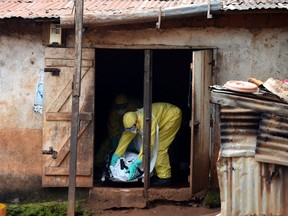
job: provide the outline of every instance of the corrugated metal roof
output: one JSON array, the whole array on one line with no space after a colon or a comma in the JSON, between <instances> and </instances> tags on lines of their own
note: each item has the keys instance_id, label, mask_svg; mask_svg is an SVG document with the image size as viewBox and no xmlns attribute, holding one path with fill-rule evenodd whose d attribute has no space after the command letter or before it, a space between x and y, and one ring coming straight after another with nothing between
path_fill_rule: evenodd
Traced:
<instances>
[{"instance_id":1,"label":"corrugated metal roof","mask_svg":"<svg viewBox=\"0 0 288 216\"><path fill-rule=\"evenodd\" d=\"M27 18L31 19L36 18L58 18L62 15L71 14L73 11L74 1L72 0L8 0L0 0L0 18ZM171 7L188 5L194 3L201 2L201 0L171 0L169 1L153 0L91 0L86 0L84 4L84 13L109 14L111 15L116 14L124 13L128 10L139 11L147 10L155 8L167 8Z\"/></svg>"},{"instance_id":2,"label":"corrugated metal roof","mask_svg":"<svg viewBox=\"0 0 288 216\"><path fill-rule=\"evenodd\" d=\"M0 0L0 19L9 18L23 18L27 19L44 18L58 18L62 15L72 14L74 4L74 0ZM208 0L86 0L84 4L84 13L90 13L110 15L119 14L124 14L128 11L141 11L162 8L168 8L185 6L195 4L208 3ZM225 0L223 3L223 9L228 10L237 10L260 9L288 9L288 0L244 0L240 1L230 0Z\"/></svg>"},{"instance_id":3,"label":"corrugated metal roof","mask_svg":"<svg viewBox=\"0 0 288 216\"><path fill-rule=\"evenodd\" d=\"M288 1L282 0L224 0L223 3L223 9L226 10L240 10L267 9L288 9Z\"/></svg>"},{"instance_id":4,"label":"corrugated metal roof","mask_svg":"<svg viewBox=\"0 0 288 216\"><path fill-rule=\"evenodd\" d=\"M74 5L73 1L62 0L52 0L48 1L38 0L28 0L20 1L22 0L17 1L13 0L0 0L0 18L27 18L31 19L36 18L57 18L62 14L68 14L72 12L73 5Z\"/></svg>"}]
</instances>

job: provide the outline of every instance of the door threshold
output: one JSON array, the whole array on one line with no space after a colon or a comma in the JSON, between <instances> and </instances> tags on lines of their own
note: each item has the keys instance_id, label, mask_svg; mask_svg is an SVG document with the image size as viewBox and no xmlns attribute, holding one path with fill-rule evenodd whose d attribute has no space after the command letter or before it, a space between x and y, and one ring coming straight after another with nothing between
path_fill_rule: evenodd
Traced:
<instances>
[{"instance_id":1,"label":"door threshold","mask_svg":"<svg viewBox=\"0 0 288 216\"><path fill-rule=\"evenodd\" d=\"M192 196L190 187L182 188L148 188L148 196L147 200L144 196L144 188L142 187L126 188L128 187L94 187L90 189L89 202L91 206L95 206L95 209L103 209L120 208L145 208L149 202L162 200L169 201L173 201L182 202L191 200Z\"/></svg>"}]
</instances>

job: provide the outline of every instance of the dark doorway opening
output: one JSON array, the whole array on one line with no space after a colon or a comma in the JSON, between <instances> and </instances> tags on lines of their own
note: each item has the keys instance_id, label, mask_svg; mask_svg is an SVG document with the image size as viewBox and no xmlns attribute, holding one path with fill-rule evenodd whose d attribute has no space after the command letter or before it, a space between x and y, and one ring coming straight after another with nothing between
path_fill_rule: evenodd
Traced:
<instances>
[{"instance_id":1,"label":"dark doorway opening","mask_svg":"<svg viewBox=\"0 0 288 216\"><path fill-rule=\"evenodd\" d=\"M191 119L191 92L191 76L190 65L192 61L192 50L186 49L158 49L153 51L153 85L152 102L168 102L176 105L181 108L183 116L182 125L176 137L169 150L170 160L172 171L173 186L189 186L188 180L190 159L191 131L189 124ZM143 87L144 65L144 50L140 49L96 49L95 68L95 142L95 154L107 136L107 124L110 107L112 106L113 100L117 94L122 93L143 103ZM97 169L93 175L97 176Z\"/></svg>"}]
</instances>

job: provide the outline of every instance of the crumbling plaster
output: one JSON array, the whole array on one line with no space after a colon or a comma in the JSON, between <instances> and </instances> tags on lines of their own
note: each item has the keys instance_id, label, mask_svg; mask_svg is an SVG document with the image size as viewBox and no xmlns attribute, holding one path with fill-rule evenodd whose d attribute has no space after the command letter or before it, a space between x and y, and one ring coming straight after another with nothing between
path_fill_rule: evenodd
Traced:
<instances>
[{"instance_id":1,"label":"crumbling plaster","mask_svg":"<svg viewBox=\"0 0 288 216\"><path fill-rule=\"evenodd\" d=\"M1 120L0 129L19 129L23 128L28 129L42 129L42 115L38 115L33 112L33 107L37 84L39 79L40 71L44 69L44 47L42 46L41 35L41 27L38 34L31 34L28 27L26 34L22 31L4 35L0 34L0 66L1 64L0 73L0 90L3 94L0 94L0 112L2 117Z\"/></svg>"},{"instance_id":2,"label":"crumbling plaster","mask_svg":"<svg viewBox=\"0 0 288 216\"><path fill-rule=\"evenodd\" d=\"M7 192L14 198L16 192L38 189L41 187L42 165L41 161L42 159L42 115L34 113L33 107L37 83L39 78L40 70L44 68L44 49L41 39L41 26L29 25L15 25L11 24L5 25L1 24L0 29L0 93L0 114L1 118L0 131L0 162L1 166L0 171L0 200L8 197Z\"/></svg>"}]
</instances>

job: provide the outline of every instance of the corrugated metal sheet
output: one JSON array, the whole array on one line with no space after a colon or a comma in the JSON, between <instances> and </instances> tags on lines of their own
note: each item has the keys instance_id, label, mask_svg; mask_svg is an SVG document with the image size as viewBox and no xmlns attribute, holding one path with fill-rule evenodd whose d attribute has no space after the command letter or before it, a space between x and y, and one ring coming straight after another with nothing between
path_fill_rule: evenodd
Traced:
<instances>
[{"instance_id":1,"label":"corrugated metal sheet","mask_svg":"<svg viewBox=\"0 0 288 216\"><path fill-rule=\"evenodd\" d=\"M257 0L253 1L245 0L236 1L230 0L226 0L228 1L224 1L223 4L224 10L240 10L259 9L288 9L288 3L287 1L271 0L260 0L262 1Z\"/></svg>"},{"instance_id":2,"label":"corrugated metal sheet","mask_svg":"<svg viewBox=\"0 0 288 216\"><path fill-rule=\"evenodd\" d=\"M220 157L217 163L217 171L220 189L221 205L221 216L230 216L239 215L243 216L260 215L266 215L281 216L288 215L288 211L286 203L288 197L287 192L288 167L276 164L277 160L283 162L288 159L287 148L288 134L287 136L288 124L288 119L283 116L288 116L288 105L266 95L241 94L241 93L230 92L214 89L211 93L212 98L211 101L224 107L228 106L235 107L236 120L233 119L233 113L229 110L225 112L221 111L221 117L229 116L223 122L229 124L229 122L235 123L235 132L230 129L231 139L235 136L235 140L231 140L229 147L238 143L242 143L240 133L243 126L243 133L248 133L248 136L253 137L249 140L251 145L257 143L255 157L231 157ZM225 143L225 133L222 133L228 126L221 129L221 141ZM263 162L255 160L258 155L267 160ZM246 113L240 109L247 109L251 111ZM250 114L250 112L262 113L260 117L258 114ZM253 119L254 115L256 118L254 123ZM272 161L271 155L275 156ZM242 125L242 118L245 118ZM241 114L239 119L238 114Z\"/></svg>"},{"instance_id":3,"label":"corrugated metal sheet","mask_svg":"<svg viewBox=\"0 0 288 216\"><path fill-rule=\"evenodd\" d=\"M73 10L74 1L72 0L0 0L0 19L9 18L23 18L27 19L44 18L58 18L62 15L72 14ZM106 16L112 16L116 14L124 14L128 11L143 11L153 9L166 8L179 7L194 4L208 3L208 0L165 0L167 1L159 0L95 0L86 0L84 4L84 13L97 14L103 14ZM261 9L288 9L288 0L264 0L260 1L256 0L244 0L240 1L228 0L223 2L223 10L238 10Z\"/></svg>"},{"instance_id":4,"label":"corrugated metal sheet","mask_svg":"<svg viewBox=\"0 0 288 216\"><path fill-rule=\"evenodd\" d=\"M7 18L11 18L16 17L33 19L34 18L58 18L62 15L72 14L73 10L74 2L73 0L28 0L24 1L10 0L0 0L0 19ZM172 0L168 1L154 0L124 0L86 0L84 3L84 13L90 13L110 15L120 14L124 14L128 11L142 11L151 9L166 8L188 5L195 3L200 3L205 1L201 0L178 0L176 1Z\"/></svg>"},{"instance_id":5,"label":"corrugated metal sheet","mask_svg":"<svg viewBox=\"0 0 288 216\"><path fill-rule=\"evenodd\" d=\"M256 162L253 157L242 157L238 158L219 158L217 165L217 170L220 189L221 205L221 216L232 216L271 215L276 216L285 215L285 202L284 195L285 189L284 182L285 180L284 171L287 171L284 167L276 167L272 164L268 164Z\"/></svg>"},{"instance_id":6,"label":"corrugated metal sheet","mask_svg":"<svg viewBox=\"0 0 288 216\"><path fill-rule=\"evenodd\" d=\"M217 104L218 104L224 107L227 106L244 108L254 110L255 112L264 113L268 113L277 115L288 116L288 104L284 103L280 100L275 100L275 98L270 96L271 95L259 94L244 94L226 91L218 90L214 89L211 93L211 102Z\"/></svg>"},{"instance_id":7,"label":"corrugated metal sheet","mask_svg":"<svg viewBox=\"0 0 288 216\"><path fill-rule=\"evenodd\" d=\"M256 140L259 123L261 119L260 117L260 113L255 112L249 109L237 108L222 107L221 110L221 119L220 117L221 122L220 126L221 136L221 146L220 153L222 157L241 157L254 156L256 148Z\"/></svg>"},{"instance_id":8,"label":"corrugated metal sheet","mask_svg":"<svg viewBox=\"0 0 288 216\"><path fill-rule=\"evenodd\" d=\"M288 118L269 114L262 113L262 118L259 129L259 134L257 138L256 160L264 162L269 163L284 165L288 166L288 132L287 134L288 128Z\"/></svg>"},{"instance_id":9,"label":"corrugated metal sheet","mask_svg":"<svg viewBox=\"0 0 288 216\"><path fill-rule=\"evenodd\" d=\"M31 19L36 18L57 18L62 14L68 14L72 13L72 9L74 4L73 1L65 0L61 1L57 0L47 1L40 0L36 0L16 1L12 0L5 1L7 0L3 0L1 1L0 2L0 18L27 18Z\"/></svg>"}]
</instances>

